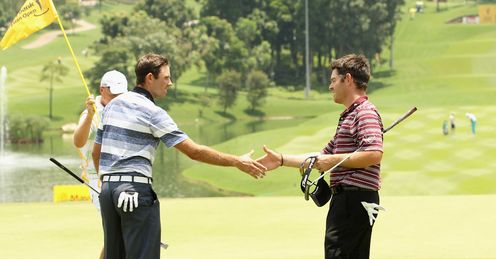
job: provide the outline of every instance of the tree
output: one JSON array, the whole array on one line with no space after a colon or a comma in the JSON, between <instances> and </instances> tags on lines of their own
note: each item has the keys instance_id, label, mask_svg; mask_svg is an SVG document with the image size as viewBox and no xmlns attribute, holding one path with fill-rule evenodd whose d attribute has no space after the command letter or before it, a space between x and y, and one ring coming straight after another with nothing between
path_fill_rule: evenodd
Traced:
<instances>
[{"instance_id":1,"label":"tree","mask_svg":"<svg viewBox=\"0 0 496 259\"><path fill-rule=\"evenodd\" d=\"M186 5L186 1L182 0L142 0L134 7L135 11L139 11L143 10L150 16L166 22L166 23L170 25L174 25L179 28L186 26L187 24L195 19L194 12L192 8Z\"/></svg>"},{"instance_id":2,"label":"tree","mask_svg":"<svg viewBox=\"0 0 496 259\"><path fill-rule=\"evenodd\" d=\"M245 61L249 53L245 44L236 35L231 24L227 21L212 16L208 17L202 18L200 22L206 29L207 36L216 39L212 43L211 41L210 50L207 54L202 56L209 74L215 77L219 75L224 71L231 70L242 72L247 70L247 65Z\"/></svg>"},{"instance_id":3,"label":"tree","mask_svg":"<svg viewBox=\"0 0 496 259\"><path fill-rule=\"evenodd\" d=\"M241 80L241 74L235 71L226 71L219 76L216 81L218 85L219 91L218 102L223 108L225 114L226 110L234 105L236 100L239 87Z\"/></svg>"},{"instance_id":4,"label":"tree","mask_svg":"<svg viewBox=\"0 0 496 259\"><path fill-rule=\"evenodd\" d=\"M133 71L136 58L148 53L155 53L163 55L167 57L171 66L171 72L175 83L174 92L175 98L178 87L178 78L193 64L198 62L198 50L201 49L201 30L192 24L186 25L180 29L173 24L171 25L159 19L151 17L143 10L133 14L116 14L104 17L101 21L104 35L97 44L93 46L95 52L103 58L95 64L95 68L85 72L92 78L92 82L96 83L98 79L102 74L102 69L106 70L112 67L117 67L124 73L127 71Z\"/></svg>"},{"instance_id":5,"label":"tree","mask_svg":"<svg viewBox=\"0 0 496 259\"><path fill-rule=\"evenodd\" d=\"M110 15L104 14L100 20L102 31L102 38L98 41L103 44L109 43L112 40L120 36L124 36L124 32L125 28L128 24L130 18L128 14L122 13L118 13Z\"/></svg>"},{"instance_id":6,"label":"tree","mask_svg":"<svg viewBox=\"0 0 496 259\"><path fill-rule=\"evenodd\" d=\"M78 5L80 4L76 2L74 3L67 3L63 5L58 8L58 12L63 19L68 23L69 23L72 29L74 30L74 21L80 18L83 10L81 6Z\"/></svg>"},{"instance_id":7,"label":"tree","mask_svg":"<svg viewBox=\"0 0 496 259\"><path fill-rule=\"evenodd\" d=\"M394 58L393 53L394 33L396 26L397 22L401 19L401 7L404 3L404 0L396 0L394 1L390 1L388 7L388 14L387 21L388 19L390 25L388 29L389 44L389 50L390 55L389 60L389 68L392 69L394 68L393 64Z\"/></svg>"},{"instance_id":8,"label":"tree","mask_svg":"<svg viewBox=\"0 0 496 259\"><path fill-rule=\"evenodd\" d=\"M201 12L201 17L211 16L215 16L225 20L232 24L235 24L239 17L245 17L252 12L253 9L260 4L260 0L255 1L237 0L205 0Z\"/></svg>"},{"instance_id":9,"label":"tree","mask_svg":"<svg viewBox=\"0 0 496 259\"><path fill-rule=\"evenodd\" d=\"M127 80L130 86L133 78L129 76L132 75L130 65L131 56L129 54L129 50L121 46L118 46L110 48L104 50L99 53L100 58L90 70L85 71L85 75L89 80L90 87L95 93L99 93L99 90L101 78L106 72L112 70L116 70L126 75Z\"/></svg>"},{"instance_id":10,"label":"tree","mask_svg":"<svg viewBox=\"0 0 496 259\"><path fill-rule=\"evenodd\" d=\"M0 37L3 37L3 34L6 32L9 25L19 10L20 7L22 6L23 2L16 0L4 0L0 1Z\"/></svg>"},{"instance_id":11,"label":"tree","mask_svg":"<svg viewBox=\"0 0 496 259\"><path fill-rule=\"evenodd\" d=\"M272 66L272 62L270 44L266 41L262 41L261 43L250 50L250 54L247 60L246 61L248 68L249 71L254 70L260 70L266 73L270 73L270 70Z\"/></svg>"},{"instance_id":12,"label":"tree","mask_svg":"<svg viewBox=\"0 0 496 259\"><path fill-rule=\"evenodd\" d=\"M40 81L49 81L50 85L49 88L49 118L52 119L53 115L52 111L53 89L53 83L56 82L62 82L62 78L67 74L69 70L68 67L63 64L62 63L60 58L56 61L52 60L43 66L41 74Z\"/></svg>"},{"instance_id":13,"label":"tree","mask_svg":"<svg viewBox=\"0 0 496 259\"><path fill-rule=\"evenodd\" d=\"M265 73L258 71L254 70L249 73L247 77L246 83L247 89L247 99L251 106L251 112L255 111L255 108L261 106L265 101L267 94L267 89L270 83L270 81Z\"/></svg>"}]
</instances>

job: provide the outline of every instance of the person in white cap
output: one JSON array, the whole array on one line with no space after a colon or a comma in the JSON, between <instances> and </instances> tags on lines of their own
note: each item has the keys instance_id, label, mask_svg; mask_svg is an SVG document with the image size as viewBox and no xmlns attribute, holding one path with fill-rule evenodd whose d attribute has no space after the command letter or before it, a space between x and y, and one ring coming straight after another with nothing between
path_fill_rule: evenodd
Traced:
<instances>
[{"instance_id":1,"label":"person in white cap","mask_svg":"<svg viewBox=\"0 0 496 259\"><path fill-rule=\"evenodd\" d=\"M89 96L86 100L86 109L81 113L78 125L74 133L73 141L78 150L81 160L82 178L95 189L100 190L99 178L91 160L91 152L96 133L102 114L104 107L114 98L120 94L128 91L127 87L128 84L125 75L118 71L112 70L104 74L101 80L99 91L100 95L95 98L93 96ZM99 212L100 210L99 195L90 189L90 194L92 202L96 207ZM99 259L103 259L103 248ZM97 116L95 116L95 106L97 110Z\"/></svg>"},{"instance_id":2,"label":"person in white cap","mask_svg":"<svg viewBox=\"0 0 496 259\"><path fill-rule=\"evenodd\" d=\"M467 111L466 116L470 121L471 123L471 130L473 135L477 134L476 133L476 122L477 120L475 115L471 113L468 113Z\"/></svg>"}]
</instances>

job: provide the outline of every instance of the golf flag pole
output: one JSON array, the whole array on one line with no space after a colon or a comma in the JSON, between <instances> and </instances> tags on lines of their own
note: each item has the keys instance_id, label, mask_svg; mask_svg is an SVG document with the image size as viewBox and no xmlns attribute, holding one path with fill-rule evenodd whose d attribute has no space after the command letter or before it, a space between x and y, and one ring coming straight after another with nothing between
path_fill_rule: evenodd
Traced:
<instances>
[{"instance_id":1,"label":"golf flag pole","mask_svg":"<svg viewBox=\"0 0 496 259\"><path fill-rule=\"evenodd\" d=\"M72 47L66 33L61 21L58 15L57 14L56 19L63 34L65 41L72 56L74 62L78 71L86 91L88 96L88 98L91 94L87 85L86 81L82 72L79 64L75 55ZM54 7L55 13L57 13L55 9ZM96 112L96 107L94 107L95 109Z\"/></svg>"}]
</instances>

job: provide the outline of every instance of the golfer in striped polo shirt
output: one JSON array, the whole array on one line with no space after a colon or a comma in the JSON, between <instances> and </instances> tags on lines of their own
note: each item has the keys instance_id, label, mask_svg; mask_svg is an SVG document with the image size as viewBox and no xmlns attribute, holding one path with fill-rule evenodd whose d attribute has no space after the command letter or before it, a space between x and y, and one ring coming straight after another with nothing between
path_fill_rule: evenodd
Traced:
<instances>
[{"instance_id":1,"label":"golfer in striped polo shirt","mask_svg":"<svg viewBox=\"0 0 496 259\"><path fill-rule=\"evenodd\" d=\"M161 140L167 147L174 147L192 159L219 166L233 166L255 178L263 177L266 168L250 158L251 153L242 156L238 156L222 153L206 146L197 144L181 131L167 112L155 104L154 99L165 95L172 84L168 60L160 55L148 54L139 59L135 69L137 84L133 91L121 95L115 98L105 107L97 134L93 151L93 157L102 179L100 199L104 236L105 259L129 258L138 259L160 259L160 220L159 201L152 187L152 167L157 146Z\"/></svg>"},{"instance_id":2,"label":"golfer in striped polo shirt","mask_svg":"<svg viewBox=\"0 0 496 259\"><path fill-rule=\"evenodd\" d=\"M369 208L379 209L380 167L383 151L382 120L376 108L368 99L366 95L367 84L370 77L370 68L368 60L364 56L351 54L338 59L331 63L331 75L329 88L335 102L345 106L345 110L341 113L335 134L317 157L315 167L324 173L359 148L359 150L332 172L330 182L332 196L326 222L325 245L325 258L369 258L371 236L374 219ZM257 160L263 164L270 171L280 166L299 167L309 155L291 155L278 153L265 147L266 155Z\"/></svg>"}]
</instances>

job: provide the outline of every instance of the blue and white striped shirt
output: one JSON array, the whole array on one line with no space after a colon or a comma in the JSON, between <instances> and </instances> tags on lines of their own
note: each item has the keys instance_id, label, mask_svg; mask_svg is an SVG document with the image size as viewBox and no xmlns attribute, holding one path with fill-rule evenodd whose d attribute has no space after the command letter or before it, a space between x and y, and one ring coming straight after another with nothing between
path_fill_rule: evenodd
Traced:
<instances>
[{"instance_id":1,"label":"blue and white striped shirt","mask_svg":"<svg viewBox=\"0 0 496 259\"><path fill-rule=\"evenodd\" d=\"M115 98L105 107L97 133L95 143L101 144L101 151L99 169L100 175L116 173L124 173L135 172L140 173L148 177L152 177L152 166L156 150L161 139L168 148L170 148L190 137L181 131L166 111L155 105L148 92L141 88L136 88L135 92L129 92L122 94Z\"/></svg>"}]
</instances>

